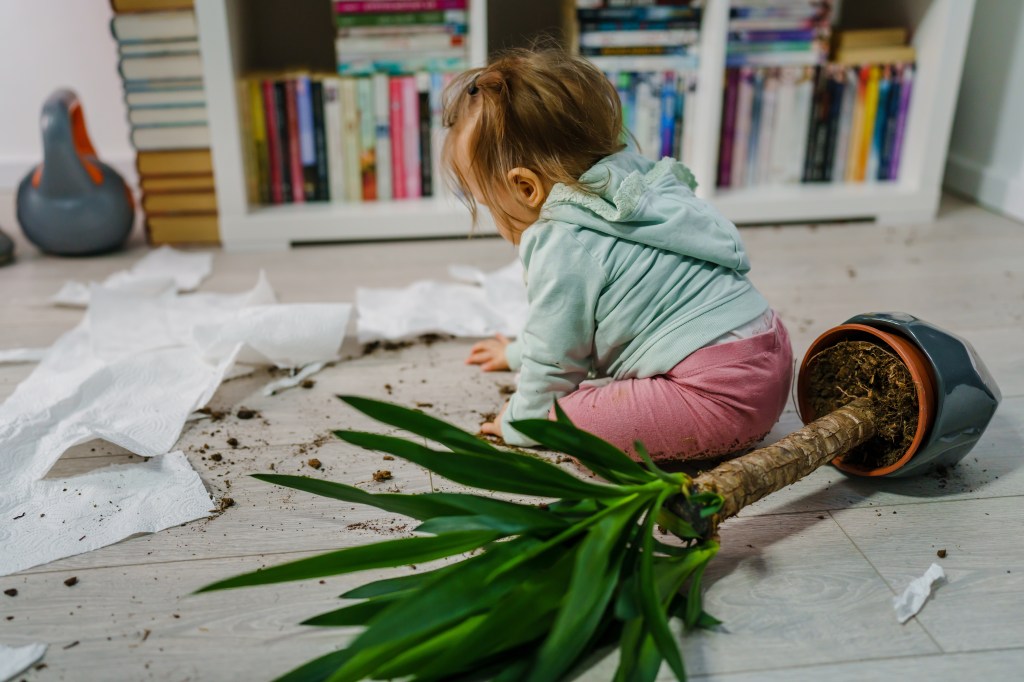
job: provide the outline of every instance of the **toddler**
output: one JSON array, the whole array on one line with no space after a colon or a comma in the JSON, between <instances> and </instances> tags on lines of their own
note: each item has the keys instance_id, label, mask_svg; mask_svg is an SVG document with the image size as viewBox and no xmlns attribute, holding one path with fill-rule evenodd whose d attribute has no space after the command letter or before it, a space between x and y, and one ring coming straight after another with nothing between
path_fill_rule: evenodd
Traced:
<instances>
[{"instance_id":1,"label":"toddler","mask_svg":"<svg viewBox=\"0 0 1024 682\"><path fill-rule=\"evenodd\" d=\"M617 93L602 73L585 60L555 50L509 52L485 67L462 73L445 93L444 122L449 131L444 150L445 165L476 219L478 205L487 206L503 238L518 246L526 277L529 312L524 330L514 343L501 336L475 344L467 361L487 371L520 370L519 386L495 421L483 424L481 432L497 435L513 446L536 445L512 426L516 420L553 417L554 400L576 424L636 456L633 443L640 440L656 460L710 458L740 450L764 438L780 415L788 398L792 374L792 352L786 329L745 275L750 267L736 227L693 193L696 183L688 168L670 157L654 162L625 149L622 112Z\"/></svg>"}]
</instances>

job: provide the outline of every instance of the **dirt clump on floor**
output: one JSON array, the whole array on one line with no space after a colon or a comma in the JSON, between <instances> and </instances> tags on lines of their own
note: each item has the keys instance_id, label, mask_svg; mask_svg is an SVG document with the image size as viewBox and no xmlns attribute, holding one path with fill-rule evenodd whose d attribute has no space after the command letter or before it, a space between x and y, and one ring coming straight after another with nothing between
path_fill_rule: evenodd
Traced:
<instances>
[{"instance_id":1,"label":"dirt clump on floor","mask_svg":"<svg viewBox=\"0 0 1024 682\"><path fill-rule=\"evenodd\" d=\"M388 470L377 470L373 475L373 480L376 482L381 482L392 479L393 477L392 473Z\"/></svg>"},{"instance_id":2,"label":"dirt clump on floor","mask_svg":"<svg viewBox=\"0 0 1024 682\"><path fill-rule=\"evenodd\" d=\"M239 419L246 420L252 419L260 416L260 413L258 411L245 407L240 407L237 412L236 415Z\"/></svg>"},{"instance_id":3,"label":"dirt clump on floor","mask_svg":"<svg viewBox=\"0 0 1024 682\"><path fill-rule=\"evenodd\" d=\"M815 418L825 415L861 397L867 397L872 400L875 417L876 435L844 456L843 464L860 469L871 470L892 465L900 459L913 441L918 425L919 408L917 392L910 372L898 356L877 344L865 341L843 341L820 352L811 359L806 368L808 378L809 402Z\"/></svg>"}]
</instances>

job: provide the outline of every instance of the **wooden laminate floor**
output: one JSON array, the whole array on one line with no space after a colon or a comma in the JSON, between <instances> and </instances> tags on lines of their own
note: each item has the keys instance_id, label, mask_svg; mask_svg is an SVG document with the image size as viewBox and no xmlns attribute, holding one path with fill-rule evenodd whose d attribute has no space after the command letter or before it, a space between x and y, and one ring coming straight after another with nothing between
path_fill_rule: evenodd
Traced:
<instances>
[{"instance_id":1,"label":"wooden laminate floor","mask_svg":"<svg viewBox=\"0 0 1024 682\"><path fill-rule=\"evenodd\" d=\"M1024 226L947 196L935 223L903 227L857 224L747 228L742 231L754 266L752 279L783 316L799 356L817 334L857 313L878 310L908 311L971 340L1003 391L1004 402L977 448L944 478L934 473L910 480L852 480L829 467L749 508L722 527L723 548L707 575L707 609L725 622L724 630L686 636L683 652L691 678L729 681L906 679L911 680L1020 679L1024 652ZM300 627L295 623L332 607L336 595L375 576L364 575L190 597L192 590L217 579L321 551L409 534L407 521L368 509L278 489L246 476L268 470L322 477L376 490L418 492L455 487L412 465L359 450L324 436L333 428L377 428L332 398L341 391L419 405L470 430L500 406L510 375L484 374L462 363L471 341L453 340L364 355L352 340L344 348L355 357L319 374L315 388L262 397L267 372L225 383L211 403L225 411L243 405L259 410L264 419L190 423L179 441L213 494L236 502L222 514L1 578L0 590L17 588L17 597L0 596L0 643L49 642L44 667L21 676L30 681L187 680L265 680L341 645L353 633ZM513 260L512 247L494 238L299 248L281 254L215 253L214 270L203 291L240 291L252 286L262 268L284 302L352 301L357 286L400 286L419 278L445 279L448 264L465 263L491 270ZM82 312L52 307L46 301L66 279L99 280L139 258L143 248L91 260L41 258L22 242L18 264L0 269L0 349L50 344L79 321ZM934 561L943 565L948 577L917 617L900 626L890 600ZM49 475L70 475L141 458L99 441L67 452ZM0 366L0 400L32 370L23 366ZM611 655L578 672L578 680L609 680L616 662ZM800 425L791 407L769 438L775 439ZM0 225L14 233L10 197L0 197ZM392 470L392 480L375 484L371 474L382 467Z\"/></svg>"}]
</instances>

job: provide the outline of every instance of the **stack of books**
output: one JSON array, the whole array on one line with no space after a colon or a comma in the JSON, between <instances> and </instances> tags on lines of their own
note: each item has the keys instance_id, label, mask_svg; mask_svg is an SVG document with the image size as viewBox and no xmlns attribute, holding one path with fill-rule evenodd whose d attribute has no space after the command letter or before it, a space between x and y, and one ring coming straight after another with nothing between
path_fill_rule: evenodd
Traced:
<instances>
[{"instance_id":1,"label":"stack of books","mask_svg":"<svg viewBox=\"0 0 1024 682\"><path fill-rule=\"evenodd\" d=\"M629 142L645 155L656 160L668 155L686 161L687 151L692 150L693 108L697 92L698 45L700 37L701 4L687 0L627 3L615 0L577 0L579 51L605 73L618 92L623 108L624 123L629 132Z\"/></svg>"},{"instance_id":2,"label":"stack of books","mask_svg":"<svg viewBox=\"0 0 1024 682\"><path fill-rule=\"evenodd\" d=\"M726 63L727 67L754 66L776 66L818 65L827 59L832 8L832 0L738 0L730 4Z\"/></svg>"},{"instance_id":3,"label":"stack of books","mask_svg":"<svg viewBox=\"0 0 1024 682\"><path fill-rule=\"evenodd\" d=\"M248 181L250 202L261 204L334 201L355 202L431 197L445 193L440 166L442 138L442 92L456 72L467 68L467 0L365 0L334 3L337 32L337 74L298 73L254 76L244 81L243 124L248 130Z\"/></svg>"},{"instance_id":4,"label":"stack of books","mask_svg":"<svg viewBox=\"0 0 1024 682\"><path fill-rule=\"evenodd\" d=\"M115 15L111 23L111 31L117 42L132 142L135 147L148 237L152 243L217 242L219 238L205 94L196 20L191 0L111 0Z\"/></svg>"},{"instance_id":5,"label":"stack of books","mask_svg":"<svg viewBox=\"0 0 1024 682\"><path fill-rule=\"evenodd\" d=\"M905 45L906 34L903 28L840 32L835 38L831 61L818 67L742 68L727 70L724 98L717 183L720 188L737 188L796 183L897 181L914 76L914 49Z\"/></svg>"}]
</instances>

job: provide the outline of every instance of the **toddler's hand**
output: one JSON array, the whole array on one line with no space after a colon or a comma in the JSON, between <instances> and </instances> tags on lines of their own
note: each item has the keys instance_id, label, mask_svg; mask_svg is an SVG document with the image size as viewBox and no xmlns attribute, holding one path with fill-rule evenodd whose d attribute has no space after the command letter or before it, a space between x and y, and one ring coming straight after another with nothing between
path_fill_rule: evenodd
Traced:
<instances>
[{"instance_id":1,"label":"toddler's hand","mask_svg":"<svg viewBox=\"0 0 1024 682\"><path fill-rule=\"evenodd\" d=\"M500 437L503 437L501 425L503 416L508 407L508 402L506 402L496 416L493 422L486 422L482 424L480 432L486 435L492 435Z\"/></svg>"},{"instance_id":2,"label":"toddler's hand","mask_svg":"<svg viewBox=\"0 0 1024 682\"><path fill-rule=\"evenodd\" d=\"M510 369L507 359L505 349L511 341L499 333L494 339L489 339L475 343L465 364L479 364L483 371L501 371Z\"/></svg>"}]
</instances>

